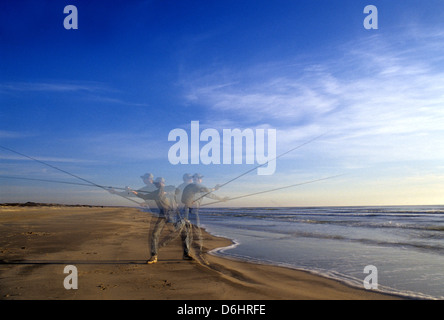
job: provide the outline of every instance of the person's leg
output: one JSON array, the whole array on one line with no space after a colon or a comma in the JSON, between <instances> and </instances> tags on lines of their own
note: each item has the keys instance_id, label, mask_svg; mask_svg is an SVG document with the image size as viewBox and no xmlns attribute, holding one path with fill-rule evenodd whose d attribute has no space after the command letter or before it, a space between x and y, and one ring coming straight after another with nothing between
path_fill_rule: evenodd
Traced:
<instances>
[{"instance_id":1,"label":"person's leg","mask_svg":"<svg viewBox=\"0 0 444 320\"><path fill-rule=\"evenodd\" d=\"M198 208L195 208L194 211L194 213L196 217L197 240L198 244L199 252L198 254L200 254L202 253L203 243L202 232L201 232L199 215L198 210Z\"/></svg>"},{"instance_id":2,"label":"person's leg","mask_svg":"<svg viewBox=\"0 0 444 320\"><path fill-rule=\"evenodd\" d=\"M183 258L186 259L191 259L190 253L190 249L192 241L191 225L189 219L189 214L191 209L187 206L184 206L183 211L183 222L184 224L182 228L181 235L183 250Z\"/></svg>"},{"instance_id":3,"label":"person's leg","mask_svg":"<svg viewBox=\"0 0 444 320\"><path fill-rule=\"evenodd\" d=\"M155 263L157 262L157 258L159 245L159 239L166 222L164 217L159 216L157 219L156 224L155 224L151 239L151 257L147 262L148 264Z\"/></svg>"},{"instance_id":4,"label":"person's leg","mask_svg":"<svg viewBox=\"0 0 444 320\"><path fill-rule=\"evenodd\" d=\"M186 220L182 229L181 234L182 243L183 249L183 258L187 260L191 259L190 252L190 248L192 240L191 226L190 221Z\"/></svg>"}]
</instances>

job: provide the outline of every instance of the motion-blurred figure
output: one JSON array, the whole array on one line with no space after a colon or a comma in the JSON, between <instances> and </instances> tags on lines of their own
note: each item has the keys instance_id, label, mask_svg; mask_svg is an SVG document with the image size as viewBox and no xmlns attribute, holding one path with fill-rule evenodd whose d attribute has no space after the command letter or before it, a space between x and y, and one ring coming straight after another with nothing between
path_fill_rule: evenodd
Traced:
<instances>
[{"instance_id":1,"label":"motion-blurred figure","mask_svg":"<svg viewBox=\"0 0 444 320\"><path fill-rule=\"evenodd\" d=\"M141 188L136 191L143 193L146 192L152 192L157 190L157 189L153 182L154 177L152 173L145 173L145 174L141 176L142 180L145 185ZM136 196L132 191L132 189L128 187L125 187L126 191L117 191L113 188L109 188L108 190L111 194L115 194L127 197L132 197ZM148 209L151 210L157 208L156 202L153 200L146 200L142 205Z\"/></svg>"},{"instance_id":2,"label":"motion-blurred figure","mask_svg":"<svg viewBox=\"0 0 444 320\"><path fill-rule=\"evenodd\" d=\"M193 182L193 178L191 174L187 173L185 173L182 178L183 178L183 183L178 186L175 191L175 196L176 202L179 206L181 210L183 206L182 200L182 196L184 188Z\"/></svg>"},{"instance_id":3,"label":"motion-blurred figure","mask_svg":"<svg viewBox=\"0 0 444 320\"><path fill-rule=\"evenodd\" d=\"M151 237L151 256L147 263L149 264L156 263L158 254L159 244L159 239L162 231L169 217L171 209L170 204L167 198L164 190L165 184L165 180L160 177L155 180L153 184L157 188L155 191L149 192L144 191L142 194L139 189L139 191L132 191L133 194L145 200L151 200L155 201L159 210L159 215L155 224Z\"/></svg>"},{"instance_id":4,"label":"motion-blurred figure","mask_svg":"<svg viewBox=\"0 0 444 320\"><path fill-rule=\"evenodd\" d=\"M220 188L218 185L211 189L207 188L202 184L202 180L203 176L197 173L192 176L193 182L187 185L183 190L181 200L184 206L182 215L184 220L189 222L189 214L192 213L195 215L198 233L199 255L202 251L202 245L203 247L198 211L201 202L204 197L206 197L220 201L224 201L228 200L228 196L223 198L212 193ZM188 239L187 243L192 243L192 232L191 228L185 229L186 234L185 238ZM187 247L185 251L190 252L190 247ZM187 224L191 226L190 222Z\"/></svg>"},{"instance_id":5,"label":"motion-blurred figure","mask_svg":"<svg viewBox=\"0 0 444 320\"><path fill-rule=\"evenodd\" d=\"M202 184L203 175L197 173L192 176L193 180L193 183L188 184L184 189L182 193L181 201L184 205L184 212L185 218L188 218L189 213L195 211L199 208L203 198L206 197L216 200L220 201L224 201L228 200L228 197L220 197L212 193L220 188L218 184L213 188L208 188Z\"/></svg>"},{"instance_id":6,"label":"motion-blurred figure","mask_svg":"<svg viewBox=\"0 0 444 320\"><path fill-rule=\"evenodd\" d=\"M151 245L150 244L151 256L147 263L150 264L157 263L159 247L165 244L172 239L171 234L164 243L160 244L160 236L167 222L172 220L174 213L177 213L177 206L174 199L175 193L175 188L171 186L165 187L165 182L164 178L160 177L154 181L154 184L157 189L152 192L145 192L141 193L136 191L132 191L133 194L145 200L154 200L159 208L159 215L153 229L150 239ZM185 236L182 237L184 252L184 258L188 259L188 251L184 251L189 247L189 243L184 242L189 240ZM166 190L168 188L168 193Z\"/></svg>"}]
</instances>

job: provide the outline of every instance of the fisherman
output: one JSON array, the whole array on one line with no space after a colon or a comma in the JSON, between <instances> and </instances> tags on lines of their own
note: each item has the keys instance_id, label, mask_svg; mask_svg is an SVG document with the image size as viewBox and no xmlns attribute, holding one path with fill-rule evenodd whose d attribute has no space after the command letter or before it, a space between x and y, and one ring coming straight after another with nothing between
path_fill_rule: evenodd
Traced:
<instances>
[{"instance_id":1,"label":"fisherman","mask_svg":"<svg viewBox=\"0 0 444 320\"><path fill-rule=\"evenodd\" d=\"M191 174L187 173L185 173L182 178L183 178L183 183L178 186L175 191L175 195L176 203L182 207L183 206L182 199L181 201L183 191L187 185L188 185L193 182L193 177Z\"/></svg>"},{"instance_id":2,"label":"fisherman","mask_svg":"<svg viewBox=\"0 0 444 320\"><path fill-rule=\"evenodd\" d=\"M159 239L162 231L168 219L171 212L171 205L166 196L166 192L164 191L165 183L164 177L158 177L153 183L157 190L150 192L146 192L140 193L140 191L132 191L133 194L145 200L154 200L159 208L159 215L155 224L151 238L151 256L147 263L149 264L156 263L158 254L159 244Z\"/></svg>"},{"instance_id":3,"label":"fisherman","mask_svg":"<svg viewBox=\"0 0 444 320\"><path fill-rule=\"evenodd\" d=\"M151 256L147 263L152 264L157 262L160 243L159 239L166 223L172 218L173 213L177 211L177 207L174 201L171 201L171 192L165 191L167 189L171 189L171 186L165 187L165 178L159 177L153 182L157 189L154 191L149 193L145 192L141 193L136 191L132 191L133 194L145 200L154 200L158 207L160 213L155 224L151 237ZM188 254L189 243L185 243L189 240L186 236L182 237L184 252L183 258L186 260L190 260L191 258Z\"/></svg>"},{"instance_id":4,"label":"fisherman","mask_svg":"<svg viewBox=\"0 0 444 320\"><path fill-rule=\"evenodd\" d=\"M178 206L176 211L179 215L179 219L176 224L176 229L179 230L182 242L183 248L183 259L188 260L192 259L189 253L192 239L191 236L191 224L188 220L180 218L180 213L183 209L183 204L181 200L184 188L193 182L192 175L186 172L182 177L183 183L178 186L175 191L175 199Z\"/></svg>"},{"instance_id":5,"label":"fisherman","mask_svg":"<svg viewBox=\"0 0 444 320\"><path fill-rule=\"evenodd\" d=\"M153 181L154 177L152 173L145 173L144 175L140 176L140 177L145 185L141 188L136 191L140 192L152 192L157 190L157 188L154 184ZM115 194L120 195L126 197L134 197L135 195L129 187L125 187L126 191L117 191L113 188L108 188L108 190L111 194ZM142 205L148 209L149 210L156 208L158 208L155 201L153 200L146 200Z\"/></svg>"},{"instance_id":6,"label":"fisherman","mask_svg":"<svg viewBox=\"0 0 444 320\"><path fill-rule=\"evenodd\" d=\"M184 217L188 219L189 211L196 211L192 209L199 209L203 197L207 197L213 199L221 201L226 201L230 198L226 197L222 198L212 193L220 188L218 184L213 188L209 189L202 184L203 175L197 173L192 176L193 180L193 183L188 184L184 189L182 193L181 201L184 205Z\"/></svg>"},{"instance_id":7,"label":"fisherman","mask_svg":"<svg viewBox=\"0 0 444 320\"><path fill-rule=\"evenodd\" d=\"M195 215L197 225L199 246L201 252L202 250L202 240L198 211L201 202L203 197L207 197L213 199L221 201L227 201L228 197L223 198L213 194L212 192L219 189L219 185L216 185L214 188L210 189L206 187L202 184L202 180L203 176L197 173L192 176L193 182L187 185L183 190L181 200L184 206L182 215L184 220L191 226L189 219L189 214L192 213ZM191 227L185 229L186 234L182 236L187 240L183 242L187 247L184 248L184 257L187 252L189 256L190 246L191 241L192 243L192 231Z\"/></svg>"}]
</instances>

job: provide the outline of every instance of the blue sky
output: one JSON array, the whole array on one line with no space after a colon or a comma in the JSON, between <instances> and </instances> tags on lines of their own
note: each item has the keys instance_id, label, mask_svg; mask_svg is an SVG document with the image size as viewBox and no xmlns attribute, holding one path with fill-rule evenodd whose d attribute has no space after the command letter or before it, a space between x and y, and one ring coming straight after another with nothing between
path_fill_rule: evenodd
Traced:
<instances>
[{"instance_id":1,"label":"blue sky","mask_svg":"<svg viewBox=\"0 0 444 320\"><path fill-rule=\"evenodd\" d=\"M191 121L199 121L202 128L226 129L272 128L277 130L277 153L281 154L321 134L322 138L280 158L273 176L259 176L253 172L227 185L217 194L236 196L341 174L338 178L226 203L235 206L362 205L443 204L444 152L441 147L444 141L444 4L440 1L338 1L324 0L276 1L71 1L1 1L0 9L0 145L34 157L101 185L141 187L141 174L148 172L164 177L168 184L178 185L184 172L205 174L204 183L210 186L225 182L254 167L250 165L173 165L168 162L168 133L175 128L189 130ZM0 202L29 201L131 205L128 201L95 188L0 178ZM0 150L0 175L74 181L72 177L5 150ZM74 4L78 9L79 29L65 31L63 7ZM378 8L378 30L365 30L363 8L370 3Z\"/></svg>"}]
</instances>

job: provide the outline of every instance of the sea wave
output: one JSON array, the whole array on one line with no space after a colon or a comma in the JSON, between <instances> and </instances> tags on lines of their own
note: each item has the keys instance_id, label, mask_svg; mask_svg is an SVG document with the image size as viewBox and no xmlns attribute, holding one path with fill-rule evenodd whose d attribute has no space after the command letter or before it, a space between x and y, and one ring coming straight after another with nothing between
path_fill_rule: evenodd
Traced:
<instances>
[{"instance_id":1,"label":"sea wave","mask_svg":"<svg viewBox=\"0 0 444 320\"><path fill-rule=\"evenodd\" d=\"M361 261L370 261L374 264L384 266L384 284L389 286L379 288L387 293L396 294L418 299L444 299L444 278L441 271L444 254L444 206L435 207L338 207L258 208L206 208L201 211L201 220L213 231L221 231L225 237L241 239L242 242L236 240L234 245L214 252L216 254L250 260L254 262L281 265L316 273L347 283L362 286L362 281L356 282L356 269Z\"/></svg>"},{"instance_id":2,"label":"sea wave","mask_svg":"<svg viewBox=\"0 0 444 320\"><path fill-rule=\"evenodd\" d=\"M232 248L230 246L212 250L210 253L221 257L233 259L250 263L278 266L310 273L315 275L334 280L354 288L360 289L364 289L363 280L355 277L331 270L326 270L318 268L299 267L292 264L278 262L265 259L259 259L242 255L232 254L228 252ZM443 300L444 296L434 296L420 292L416 292L408 290L401 290L387 286L378 285L378 289L371 289L373 291L408 299L439 300ZM234 247L238 246L241 243L237 243Z\"/></svg>"}]
</instances>

